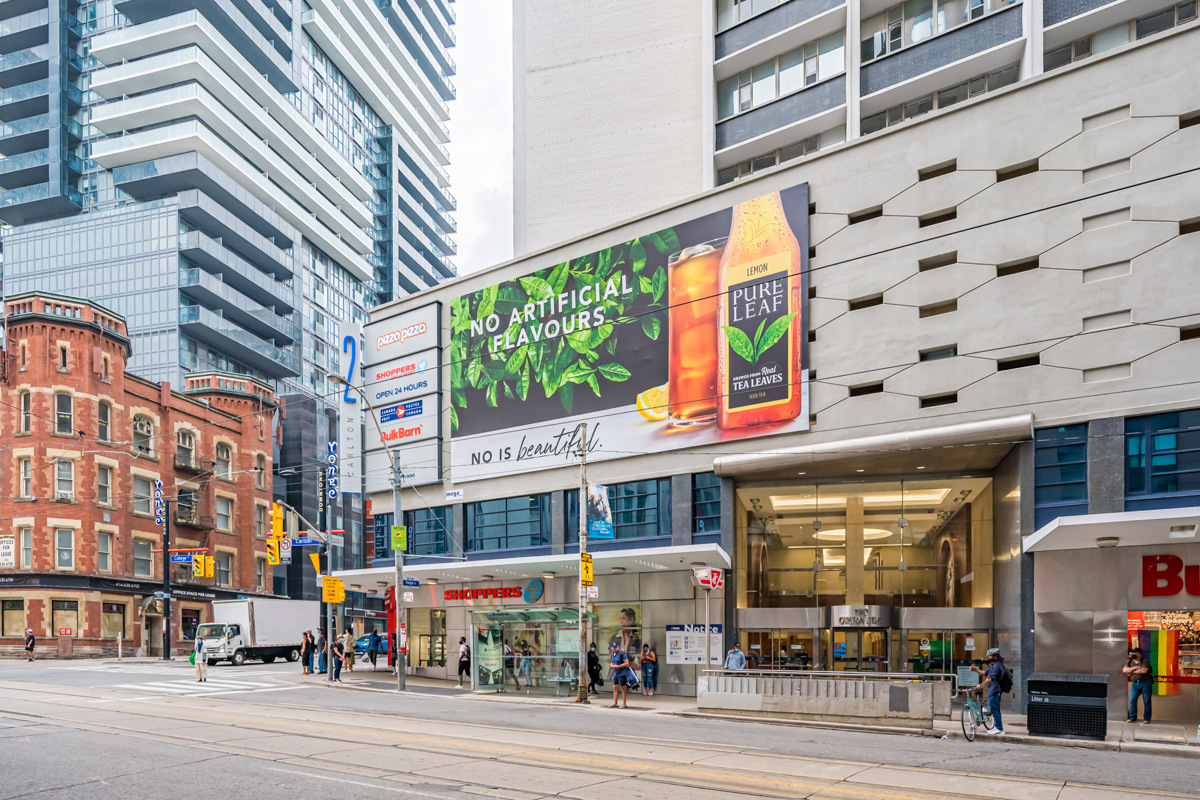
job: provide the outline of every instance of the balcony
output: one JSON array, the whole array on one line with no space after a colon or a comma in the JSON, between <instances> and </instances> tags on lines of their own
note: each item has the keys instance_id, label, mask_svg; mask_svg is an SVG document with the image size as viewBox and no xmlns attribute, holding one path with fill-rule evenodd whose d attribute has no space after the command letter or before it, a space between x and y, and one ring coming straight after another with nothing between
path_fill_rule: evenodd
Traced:
<instances>
[{"instance_id":1,"label":"balcony","mask_svg":"<svg viewBox=\"0 0 1200 800\"><path fill-rule=\"evenodd\" d=\"M179 287L189 296L211 308L219 309L225 317L265 339L272 339L278 344L292 344L299 336L299 329L296 323L255 302L237 290L225 284L219 277L196 268L179 270Z\"/></svg>"},{"instance_id":2,"label":"balcony","mask_svg":"<svg viewBox=\"0 0 1200 800\"><path fill-rule=\"evenodd\" d=\"M60 90L59 81L45 79L0 89L0 120L10 121L49 113L51 93ZM62 95L71 103L77 106L82 105L82 94L75 86L61 86Z\"/></svg>"},{"instance_id":3,"label":"balcony","mask_svg":"<svg viewBox=\"0 0 1200 800\"><path fill-rule=\"evenodd\" d=\"M845 0L788 0L765 12L753 16L717 34L715 38L715 58L716 62L760 44L768 50L764 57L751 56L751 63L758 63L776 53L783 52L792 48L780 44L777 37L833 9L845 6ZM819 36L806 34L792 46L798 46ZM844 15L840 14L838 28L845 27ZM719 79L728 75L719 75Z\"/></svg>"},{"instance_id":4,"label":"balcony","mask_svg":"<svg viewBox=\"0 0 1200 800\"><path fill-rule=\"evenodd\" d=\"M846 74L842 73L831 78L724 120L716 125L716 148L719 154L739 145L754 142L756 153L779 146L765 142L761 138L787 128L789 139L797 139L796 124L812 119L816 129L806 135L838 125L831 119L815 120L846 104ZM737 161L736 157L725 160Z\"/></svg>"},{"instance_id":5,"label":"balcony","mask_svg":"<svg viewBox=\"0 0 1200 800\"><path fill-rule=\"evenodd\" d=\"M299 375L299 359L293 351L276 347L212 310L198 306L181 306L179 310L179 322L181 331L189 336L223 350L232 357L260 371L271 378L295 377Z\"/></svg>"},{"instance_id":6,"label":"balcony","mask_svg":"<svg viewBox=\"0 0 1200 800\"><path fill-rule=\"evenodd\" d=\"M72 214L78 211L82 205L82 198L79 192L71 188L62 187L59 181L35 184L0 192L0 220L11 225L19 225L38 220Z\"/></svg>"},{"instance_id":7,"label":"balcony","mask_svg":"<svg viewBox=\"0 0 1200 800\"><path fill-rule=\"evenodd\" d=\"M48 44L44 44L0 55L0 87L12 87L49 77L49 60L50 48Z\"/></svg>"},{"instance_id":8,"label":"balcony","mask_svg":"<svg viewBox=\"0 0 1200 800\"><path fill-rule=\"evenodd\" d=\"M1022 39L1022 6L1017 4L989 14L981 18L890 54L875 59L862 65L860 72L860 95L864 98L905 82L926 76L934 78L934 85L929 89L914 86L906 87L906 94L918 94L936 89L953 82L956 76L939 72L944 68L987 52L997 55L986 62L965 64L962 71L963 78L1018 60ZM863 108L864 115L876 109L873 103L870 109Z\"/></svg>"},{"instance_id":9,"label":"balcony","mask_svg":"<svg viewBox=\"0 0 1200 800\"><path fill-rule=\"evenodd\" d=\"M443 17L438 15L431 0L418 0L429 26L441 41L443 46L448 48L456 45L456 37L453 27L453 16L448 14Z\"/></svg>"},{"instance_id":10,"label":"balcony","mask_svg":"<svg viewBox=\"0 0 1200 800\"><path fill-rule=\"evenodd\" d=\"M277 313L288 314L294 311L291 301L293 287L290 281L277 281L225 246L221 240L215 239L201 231L193 230L179 236L179 249L181 256L202 269L219 277L221 281L262 305L274 307Z\"/></svg>"},{"instance_id":11,"label":"balcony","mask_svg":"<svg viewBox=\"0 0 1200 800\"><path fill-rule=\"evenodd\" d=\"M174 520L176 524L199 529L207 530L215 528L215 517L200 515L198 506L192 505L176 504L175 509Z\"/></svg>"},{"instance_id":12,"label":"balcony","mask_svg":"<svg viewBox=\"0 0 1200 800\"><path fill-rule=\"evenodd\" d=\"M56 164L61 160L57 157L53 156L50 149L44 148L7 157L0 156L0 187L7 189L16 189L38 183L46 183L49 179L49 168L51 164ZM82 162L76 155L68 154L64 161L67 168L76 172L82 172Z\"/></svg>"},{"instance_id":13,"label":"balcony","mask_svg":"<svg viewBox=\"0 0 1200 800\"><path fill-rule=\"evenodd\" d=\"M213 469L215 462L201 459L196 457L194 453L186 452L176 452L174 460L175 469L196 474L208 473ZM181 510L189 507L180 505L176 508ZM195 506L190 507L191 512L195 512Z\"/></svg>"}]
</instances>

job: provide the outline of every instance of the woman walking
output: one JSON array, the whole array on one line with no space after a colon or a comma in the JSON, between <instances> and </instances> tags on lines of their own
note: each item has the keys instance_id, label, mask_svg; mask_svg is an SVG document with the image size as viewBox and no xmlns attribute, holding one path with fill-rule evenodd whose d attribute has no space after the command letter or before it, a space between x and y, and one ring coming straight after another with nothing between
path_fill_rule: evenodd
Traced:
<instances>
[{"instance_id":1,"label":"woman walking","mask_svg":"<svg viewBox=\"0 0 1200 800\"><path fill-rule=\"evenodd\" d=\"M643 694L647 696L653 696L656 688L657 672L658 668L657 661L657 654L655 648L650 645L643 645L643 649L641 659L641 663L643 690Z\"/></svg>"},{"instance_id":2,"label":"woman walking","mask_svg":"<svg viewBox=\"0 0 1200 800\"><path fill-rule=\"evenodd\" d=\"M527 689L532 685L532 674L533 668L532 651L526 640L521 640L520 645L521 650L520 655L519 673L525 680Z\"/></svg>"},{"instance_id":3,"label":"woman walking","mask_svg":"<svg viewBox=\"0 0 1200 800\"><path fill-rule=\"evenodd\" d=\"M302 639L300 651L302 670L302 675L309 675L311 672L311 659L313 644L311 637L310 632L306 630L302 634Z\"/></svg>"},{"instance_id":4,"label":"woman walking","mask_svg":"<svg viewBox=\"0 0 1200 800\"><path fill-rule=\"evenodd\" d=\"M352 629L346 629L342 639L344 654L344 666L348 672L353 672L355 660L355 651L354 653L355 638Z\"/></svg>"},{"instance_id":5,"label":"woman walking","mask_svg":"<svg viewBox=\"0 0 1200 800\"><path fill-rule=\"evenodd\" d=\"M603 680L601 676L601 666L597 651L597 645L593 642L590 646L587 656L587 671L589 679L588 686L589 692L593 694L599 694L597 685L603 686Z\"/></svg>"}]
</instances>

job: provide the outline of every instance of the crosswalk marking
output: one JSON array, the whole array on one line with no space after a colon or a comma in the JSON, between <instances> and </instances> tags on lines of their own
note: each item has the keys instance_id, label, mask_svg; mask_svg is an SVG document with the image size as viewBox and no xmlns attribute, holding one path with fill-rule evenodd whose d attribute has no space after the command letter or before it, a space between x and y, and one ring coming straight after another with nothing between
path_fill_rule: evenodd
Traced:
<instances>
[{"instance_id":1,"label":"crosswalk marking","mask_svg":"<svg viewBox=\"0 0 1200 800\"><path fill-rule=\"evenodd\" d=\"M202 683L195 680L184 679L175 681L153 681L141 683L132 683L118 684L112 688L136 692L156 694L172 694L194 696L229 692L258 691L275 688L277 684L263 682L239 681L220 679L210 679Z\"/></svg>"}]
</instances>

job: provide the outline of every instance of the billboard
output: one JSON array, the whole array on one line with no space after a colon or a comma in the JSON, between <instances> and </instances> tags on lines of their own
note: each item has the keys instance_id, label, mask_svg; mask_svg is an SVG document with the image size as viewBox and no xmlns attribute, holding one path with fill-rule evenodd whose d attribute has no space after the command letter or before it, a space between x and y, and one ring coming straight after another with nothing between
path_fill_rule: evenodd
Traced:
<instances>
[{"instance_id":1,"label":"billboard","mask_svg":"<svg viewBox=\"0 0 1200 800\"><path fill-rule=\"evenodd\" d=\"M437 349L427 349L409 356L370 366L367 371L367 395L372 407L438 391L440 372L438 353Z\"/></svg>"},{"instance_id":2,"label":"billboard","mask_svg":"<svg viewBox=\"0 0 1200 800\"><path fill-rule=\"evenodd\" d=\"M441 303L434 302L392 317L368 324L365 329L366 363L373 366L423 350L440 346L440 329Z\"/></svg>"},{"instance_id":3,"label":"billboard","mask_svg":"<svg viewBox=\"0 0 1200 800\"><path fill-rule=\"evenodd\" d=\"M442 482L441 457L441 441L436 439L393 448L399 456L401 468L401 485L405 487L437 484ZM387 451L377 450L366 454L366 492L370 493L391 491L391 469Z\"/></svg>"},{"instance_id":4,"label":"billboard","mask_svg":"<svg viewBox=\"0 0 1200 800\"><path fill-rule=\"evenodd\" d=\"M420 441L438 436L440 419L439 396L435 394L395 403L391 403L376 407L375 411L380 427L379 431L371 431L375 440L381 439L390 445L405 444ZM372 441L372 450L382 446L382 442Z\"/></svg>"},{"instance_id":5,"label":"billboard","mask_svg":"<svg viewBox=\"0 0 1200 800\"><path fill-rule=\"evenodd\" d=\"M808 185L803 183L458 297L451 302L451 472L454 483L563 466L578 460L579 422L587 422L588 459L597 461L807 430Z\"/></svg>"}]
</instances>

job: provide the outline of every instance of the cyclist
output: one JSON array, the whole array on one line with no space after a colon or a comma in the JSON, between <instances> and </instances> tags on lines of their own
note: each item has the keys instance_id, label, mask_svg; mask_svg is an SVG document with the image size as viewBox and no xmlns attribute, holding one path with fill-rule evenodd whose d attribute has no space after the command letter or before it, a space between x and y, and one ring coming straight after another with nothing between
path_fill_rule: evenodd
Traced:
<instances>
[{"instance_id":1,"label":"cyclist","mask_svg":"<svg viewBox=\"0 0 1200 800\"><path fill-rule=\"evenodd\" d=\"M1001 684L1006 671L1000 652L998 648L992 648L987 651L988 664L985 670L972 666L972 670L984 678L983 683L975 689L979 691L986 691L988 704L993 720L994 727L986 731L990 735L1005 735L1000 708L1000 702L1002 691Z\"/></svg>"}]
</instances>

